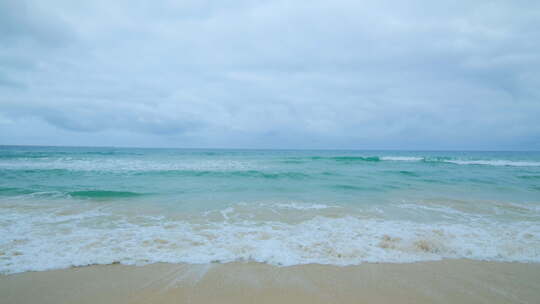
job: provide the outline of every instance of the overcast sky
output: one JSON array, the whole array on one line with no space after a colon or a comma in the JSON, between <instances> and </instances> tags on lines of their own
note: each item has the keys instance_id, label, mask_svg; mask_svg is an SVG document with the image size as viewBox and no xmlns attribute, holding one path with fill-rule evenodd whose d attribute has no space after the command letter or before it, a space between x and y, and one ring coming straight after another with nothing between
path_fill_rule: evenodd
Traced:
<instances>
[{"instance_id":1,"label":"overcast sky","mask_svg":"<svg viewBox=\"0 0 540 304\"><path fill-rule=\"evenodd\" d=\"M82 1L60 0L42 1L0 0L0 144L256 148L456 149L540 149L540 1L375 1L343 0L319 1L263 0L207 1L203 0L155 1L102 0Z\"/></svg>"}]
</instances>

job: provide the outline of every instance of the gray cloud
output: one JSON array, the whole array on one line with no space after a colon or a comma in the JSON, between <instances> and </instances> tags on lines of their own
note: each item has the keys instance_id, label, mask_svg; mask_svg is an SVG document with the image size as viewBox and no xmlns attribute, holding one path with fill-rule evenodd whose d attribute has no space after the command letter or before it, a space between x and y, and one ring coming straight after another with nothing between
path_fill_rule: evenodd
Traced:
<instances>
[{"instance_id":1,"label":"gray cloud","mask_svg":"<svg viewBox=\"0 0 540 304\"><path fill-rule=\"evenodd\" d=\"M540 149L540 39L540 5L533 1L437 1L414 1L406 3L387 1L323 1L297 2L269 0L265 1L237 1L228 4L211 1L163 1L145 4L131 1L55 1L51 3L36 1L6 1L1 8L0 60L0 143L34 143L38 134L41 142L53 144L133 145L144 146L315 148L486 149Z\"/></svg>"}]
</instances>

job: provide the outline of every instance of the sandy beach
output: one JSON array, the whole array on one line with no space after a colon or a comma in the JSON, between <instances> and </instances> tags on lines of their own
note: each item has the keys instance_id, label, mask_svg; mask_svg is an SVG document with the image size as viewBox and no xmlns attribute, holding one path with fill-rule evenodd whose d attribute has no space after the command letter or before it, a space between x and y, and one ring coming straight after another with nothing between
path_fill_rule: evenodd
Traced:
<instances>
[{"instance_id":1,"label":"sandy beach","mask_svg":"<svg viewBox=\"0 0 540 304\"><path fill-rule=\"evenodd\" d=\"M366 264L343 267L319 265L304 265L289 267L278 267L265 264L251 263L205 264L201 265L157 264L142 266L102 265L38 272L31 272L0 276L0 293L3 303L17 304L22 303L216 303L318 303L540 303L540 264L485 262L465 260L446 260L442 261L405 264Z\"/></svg>"}]
</instances>

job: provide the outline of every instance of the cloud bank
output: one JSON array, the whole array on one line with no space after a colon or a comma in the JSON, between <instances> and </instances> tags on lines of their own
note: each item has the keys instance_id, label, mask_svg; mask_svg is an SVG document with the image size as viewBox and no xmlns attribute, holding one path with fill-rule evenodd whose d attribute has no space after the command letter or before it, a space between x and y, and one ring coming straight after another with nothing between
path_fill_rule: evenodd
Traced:
<instances>
[{"instance_id":1,"label":"cloud bank","mask_svg":"<svg viewBox=\"0 0 540 304\"><path fill-rule=\"evenodd\" d=\"M9 0L0 2L0 144L81 145L251 148L459 149L540 149L540 3L536 1L431 1L315 1L157 1L32 1Z\"/></svg>"}]
</instances>

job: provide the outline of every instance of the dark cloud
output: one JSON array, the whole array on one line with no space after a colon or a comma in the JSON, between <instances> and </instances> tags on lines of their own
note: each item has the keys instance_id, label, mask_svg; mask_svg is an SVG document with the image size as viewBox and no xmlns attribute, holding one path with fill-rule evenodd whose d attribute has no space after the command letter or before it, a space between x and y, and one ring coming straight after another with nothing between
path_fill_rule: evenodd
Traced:
<instances>
[{"instance_id":1,"label":"dark cloud","mask_svg":"<svg viewBox=\"0 0 540 304\"><path fill-rule=\"evenodd\" d=\"M0 8L0 43L9 46L0 50L0 126L14 131L0 134L3 143L28 143L30 137L21 124L51 127L43 136L53 144L98 144L118 140L117 145L133 145L132 138L140 139L137 145L303 148L501 149L539 149L540 85L540 5L531 1L436 1L415 1L404 3L389 1L323 1L297 2L270 0L264 1L236 1L228 4L211 1L164 1L148 4L130 1L97 1L58 1L50 3L36 1L6 1Z\"/></svg>"}]
</instances>

